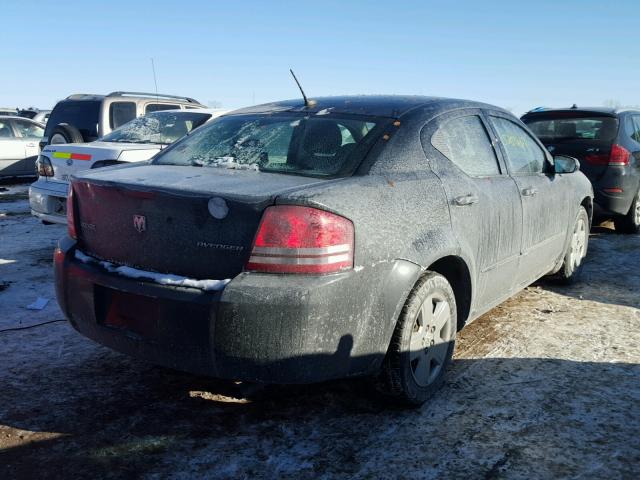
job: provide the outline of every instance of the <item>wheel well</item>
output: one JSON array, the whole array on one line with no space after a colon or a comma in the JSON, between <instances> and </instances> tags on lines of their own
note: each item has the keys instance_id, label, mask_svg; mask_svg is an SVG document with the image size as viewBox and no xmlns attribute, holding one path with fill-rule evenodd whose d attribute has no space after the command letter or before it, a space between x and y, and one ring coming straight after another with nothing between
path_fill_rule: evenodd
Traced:
<instances>
[{"instance_id":1,"label":"wheel well","mask_svg":"<svg viewBox=\"0 0 640 480\"><path fill-rule=\"evenodd\" d=\"M590 197L586 197L581 201L581 206L583 206L587 212L589 220L589 226L591 226L593 217L593 203L591 198Z\"/></svg>"},{"instance_id":2,"label":"wheel well","mask_svg":"<svg viewBox=\"0 0 640 480\"><path fill-rule=\"evenodd\" d=\"M464 326L468 318L470 312L472 295L472 286L471 277L467 265L460 257L452 256L447 256L435 262L428 267L427 270L439 273L447 279L453 290L455 297L457 309L458 325L458 331Z\"/></svg>"}]
</instances>

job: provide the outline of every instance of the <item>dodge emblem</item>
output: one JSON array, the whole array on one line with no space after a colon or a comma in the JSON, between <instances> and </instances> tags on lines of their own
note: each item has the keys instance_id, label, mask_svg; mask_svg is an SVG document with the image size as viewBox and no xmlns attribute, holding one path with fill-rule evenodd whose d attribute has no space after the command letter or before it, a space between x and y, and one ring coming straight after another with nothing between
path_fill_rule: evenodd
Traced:
<instances>
[{"instance_id":1,"label":"dodge emblem","mask_svg":"<svg viewBox=\"0 0 640 480\"><path fill-rule=\"evenodd\" d=\"M135 229L140 233L146 230L146 217L142 215L134 215L133 218L133 224Z\"/></svg>"}]
</instances>

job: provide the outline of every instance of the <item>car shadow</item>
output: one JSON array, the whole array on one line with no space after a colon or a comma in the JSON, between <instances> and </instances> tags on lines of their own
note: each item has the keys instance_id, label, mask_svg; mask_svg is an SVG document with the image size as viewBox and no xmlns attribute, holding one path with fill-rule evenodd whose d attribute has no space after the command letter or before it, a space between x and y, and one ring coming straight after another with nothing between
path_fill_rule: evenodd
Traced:
<instances>
[{"instance_id":1,"label":"car shadow","mask_svg":"<svg viewBox=\"0 0 640 480\"><path fill-rule=\"evenodd\" d=\"M445 386L422 408L400 409L375 394L363 378L303 386L262 386L217 380L139 364L123 356L99 348L98 353L67 364L66 368L44 367L23 383L12 383L5 388L0 411L0 424L11 428L42 433L42 438L0 452L0 478L108 478L139 477L143 475L222 478L278 478L357 477L422 478L452 477L495 478L506 472L527 478L534 470L540 479L583 474L586 464L599 466L591 473L632 478L639 468L640 450L636 438L640 420L634 413L640 399L640 364L585 362L543 358L486 358L454 360ZM45 432L58 432L58 437L46 436Z\"/></svg>"}]
</instances>

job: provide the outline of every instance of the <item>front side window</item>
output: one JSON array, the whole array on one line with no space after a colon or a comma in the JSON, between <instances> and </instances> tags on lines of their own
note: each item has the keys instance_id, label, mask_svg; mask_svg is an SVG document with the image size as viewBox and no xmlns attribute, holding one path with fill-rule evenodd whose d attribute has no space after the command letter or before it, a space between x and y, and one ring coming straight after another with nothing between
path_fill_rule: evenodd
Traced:
<instances>
[{"instance_id":1,"label":"front side window","mask_svg":"<svg viewBox=\"0 0 640 480\"><path fill-rule=\"evenodd\" d=\"M15 126L19 136L23 138L34 139L40 139L44 133L44 129L38 125L30 122L22 121L18 120L14 120L14 126Z\"/></svg>"},{"instance_id":2,"label":"front side window","mask_svg":"<svg viewBox=\"0 0 640 480\"><path fill-rule=\"evenodd\" d=\"M545 154L542 149L523 128L511 121L503 118L491 116L491 120L496 129L499 138L505 150L511 174L529 174L542 173L544 170L545 158Z\"/></svg>"},{"instance_id":3,"label":"front side window","mask_svg":"<svg viewBox=\"0 0 640 480\"><path fill-rule=\"evenodd\" d=\"M500 174L498 162L495 152L491 144L490 139L481 120L478 116L466 116L450 120L440 127L432 136L431 143L435 148L469 176L476 177L494 176Z\"/></svg>"},{"instance_id":4,"label":"front side window","mask_svg":"<svg viewBox=\"0 0 640 480\"><path fill-rule=\"evenodd\" d=\"M101 140L107 142L134 143L168 144L172 143L207 121L211 115L207 113L186 112L182 113L170 112L155 112L135 119L127 123L121 127L104 136Z\"/></svg>"},{"instance_id":5,"label":"front side window","mask_svg":"<svg viewBox=\"0 0 640 480\"><path fill-rule=\"evenodd\" d=\"M346 174L354 170L363 158L366 146L377 138L379 129L389 120L351 117L304 116L296 114L261 115L247 114L222 117L193 133L162 153L153 162L157 164L186 165L208 167L220 167L236 169L251 169L272 172L314 176L329 176Z\"/></svg>"},{"instance_id":6,"label":"front side window","mask_svg":"<svg viewBox=\"0 0 640 480\"><path fill-rule=\"evenodd\" d=\"M112 102L109 108L109 118L110 126L113 130L136 118L136 104L133 102Z\"/></svg>"}]
</instances>

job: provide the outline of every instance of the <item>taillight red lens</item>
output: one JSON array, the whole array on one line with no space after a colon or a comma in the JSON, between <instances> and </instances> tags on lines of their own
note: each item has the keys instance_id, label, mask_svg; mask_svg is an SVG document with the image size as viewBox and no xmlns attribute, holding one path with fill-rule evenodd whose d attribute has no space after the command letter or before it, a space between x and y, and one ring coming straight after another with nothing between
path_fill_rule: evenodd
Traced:
<instances>
[{"instance_id":1,"label":"taillight red lens","mask_svg":"<svg viewBox=\"0 0 640 480\"><path fill-rule=\"evenodd\" d=\"M623 147L617 144L613 144L609 154L587 154L584 158L587 162L593 165L601 165L605 166L610 165L625 166L629 165L630 156L630 152Z\"/></svg>"},{"instance_id":2,"label":"taillight red lens","mask_svg":"<svg viewBox=\"0 0 640 480\"><path fill-rule=\"evenodd\" d=\"M77 233L75 221L74 196L73 191L73 184L70 184L68 192L66 208L67 218L68 233L71 238L77 239Z\"/></svg>"},{"instance_id":3,"label":"taillight red lens","mask_svg":"<svg viewBox=\"0 0 640 480\"><path fill-rule=\"evenodd\" d=\"M630 152L623 147L615 143L612 147L609 161L609 165L618 165L625 166L629 165Z\"/></svg>"},{"instance_id":4,"label":"taillight red lens","mask_svg":"<svg viewBox=\"0 0 640 480\"><path fill-rule=\"evenodd\" d=\"M353 267L354 229L353 224L350 220L335 214L314 208L299 206L282 205L269 207L264 212L247 266L247 270L273 273L295 273L318 274L339 272Z\"/></svg>"}]
</instances>

